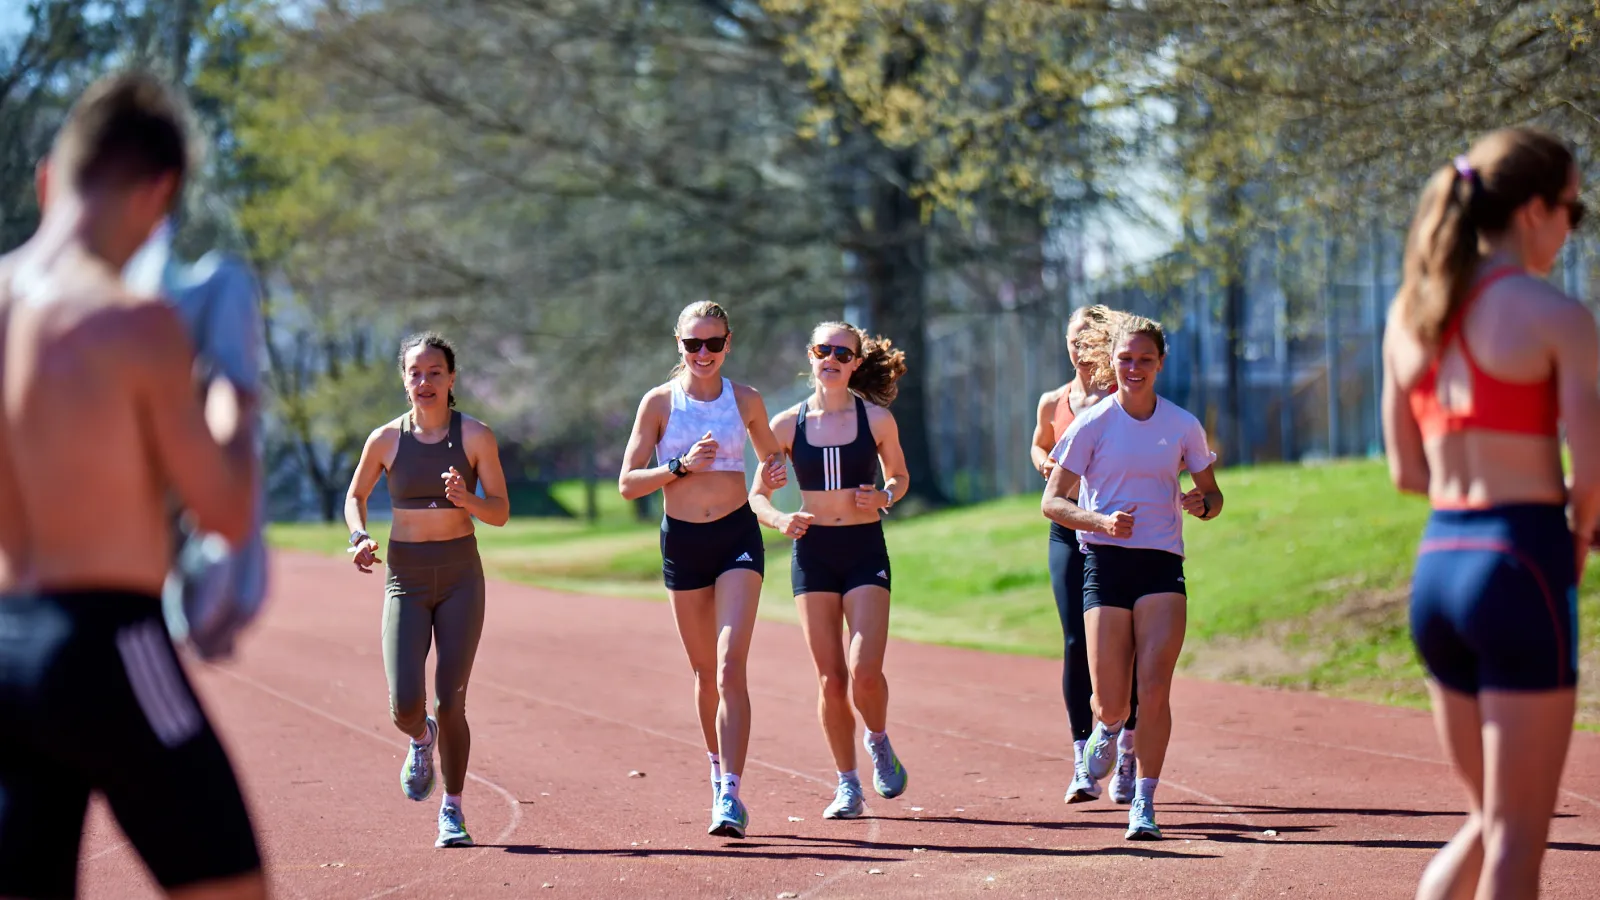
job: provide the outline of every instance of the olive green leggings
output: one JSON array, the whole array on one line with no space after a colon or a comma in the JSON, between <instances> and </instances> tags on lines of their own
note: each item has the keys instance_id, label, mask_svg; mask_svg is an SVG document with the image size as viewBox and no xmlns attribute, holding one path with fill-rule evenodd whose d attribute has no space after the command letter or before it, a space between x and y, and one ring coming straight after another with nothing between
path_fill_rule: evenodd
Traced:
<instances>
[{"instance_id":1,"label":"olive green leggings","mask_svg":"<svg viewBox=\"0 0 1600 900\"><path fill-rule=\"evenodd\" d=\"M414 738L424 734L426 697L425 674L430 645L437 645L434 708L439 730L437 745L446 793L459 794L464 788L470 751L470 732L465 713L467 686L483 626L485 601L485 582L474 536L435 542L389 542L382 642L393 723L405 734Z\"/></svg>"}]
</instances>

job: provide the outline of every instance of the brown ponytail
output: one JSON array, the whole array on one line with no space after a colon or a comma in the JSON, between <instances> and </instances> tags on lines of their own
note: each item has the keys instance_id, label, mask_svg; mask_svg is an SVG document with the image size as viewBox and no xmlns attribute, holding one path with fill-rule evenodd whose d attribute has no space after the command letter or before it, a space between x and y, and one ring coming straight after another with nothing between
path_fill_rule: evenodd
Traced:
<instances>
[{"instance_id":1,"label":"brown ponytail","mask_svg":"<svg viewBox=\"0 0 1600 900\"><path fill-rule=\"evenodd\" d=\"M1512 128L1495 131L1476 142L1465 156L1435 171L1424 188L1407 238L1402 283L1395 300L1402 325L1426 346L1435 347L1451 321L1458 315L1481 261L1479 237L1503 234L1517 211L1536 196L1555 207L1570 178L1574 155L1556 135L1534 128Z\"/></svg>"},{"instance_id":2,"label":"brown ponytail","mask_svg":"<svg viewBox=\"0 0 1600 900\"><path fill-rule=\"evenodd\" d=\"M842 322L824 322L813 328L813 333L824 330L847 330L855 335L861 362L849 379L848 387L876 405L888 407L898 395L897 381L907 370L904 351L893 348L892 341L887 338L869 336L856 326Z\"/></svg>"}]
</instances>

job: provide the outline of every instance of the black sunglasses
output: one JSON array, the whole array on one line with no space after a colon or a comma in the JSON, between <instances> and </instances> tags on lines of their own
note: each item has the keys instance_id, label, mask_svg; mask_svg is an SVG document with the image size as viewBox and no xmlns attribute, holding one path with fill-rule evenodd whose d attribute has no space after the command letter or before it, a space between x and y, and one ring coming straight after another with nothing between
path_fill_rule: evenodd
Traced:
<instances>
[{"instance_id":1,"label":"black sunglasses","mask_svg":"<svg viewBox=\"0 0 1600 900\"><path fill-rule=\"evenodd\" d=\"M707 339L687 338L679 339L685 352L692 354L698 353L703 345L713 353L719 353L724 350L728 337L724 335Z\"/></svg>"},{"instance_id":2,"label":"black sunglasses","mask_svg":"<svg viewBox=\"0 0 1600 900\"><path fill-rule=\"evenodd\" d=\"M831 355L842 364L848 364L856 357L857 353L854 349L845 346L825 344L816 344L809 347L810 355L819 360L825 360Z\"/></svg>"},{"instance_id":3,"label":"black sunglasses","mask_svg":"<svg viewBox=\"0 0 1600 900\"><path fill-rule=\"evenodd\" d=\"M1574 199L1569 201L1561 201L1567 208L1569 215L1569 222L1570 228L1574 229L1578 228L1585 216L1586 212L1586 207L1582 201L1578 199Z\"/></svg>"}]
</instances>

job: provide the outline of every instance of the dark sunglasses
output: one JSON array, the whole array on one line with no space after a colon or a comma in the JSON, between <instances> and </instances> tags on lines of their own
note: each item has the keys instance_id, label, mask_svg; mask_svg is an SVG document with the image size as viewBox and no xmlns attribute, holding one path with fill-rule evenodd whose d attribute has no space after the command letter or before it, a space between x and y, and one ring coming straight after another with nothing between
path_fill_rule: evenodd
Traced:
<instances>
[{"instance_id":1,"label":"dark sunglasses","mask_svg":"<svg viewBox=\"0 0 1600 900\"><path fill-rule=\"evenodd\" d=\"M1577 229L1585 216L1586 208L1582 200L1576 199L1561 202L1566 206L1569 214L1569 224L1572 229Z\"/></svg>"},{"instance_id":2,"label":"dark sunglasses","mask_svg":"<svg viewBox=\"0 0 1600 900\"><path fill-rule=\"evenodd\" d=\"M698 353L703 345L713 353L719 353L724 350L728 337L724 335L707 339L685 338L679 340L685 352L692 354Z\"/></svg>"},{"instance_id":3,"label":"dark sunglasses","mask_svg":"<svg viewBox=\"0 0 1600 900\"><path fill-rule=\"evenodd\" d=\"M854 349L844 346L825 344L815 344L808 349L814 359L825 360L831 355L842 364L848 364L856 357L857 353Z\"/></svg>"}]
</instances>

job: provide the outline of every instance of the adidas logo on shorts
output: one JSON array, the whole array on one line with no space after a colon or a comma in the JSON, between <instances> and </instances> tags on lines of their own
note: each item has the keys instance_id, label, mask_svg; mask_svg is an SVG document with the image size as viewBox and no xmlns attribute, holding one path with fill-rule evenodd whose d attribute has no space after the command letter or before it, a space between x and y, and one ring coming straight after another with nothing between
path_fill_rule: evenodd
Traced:
<instances>
[{"instance_id":1,"label":"adidas logo on shorts","mask_svg":"<svg viewBox=\"0 0 1600 900\"><path fill-rule=\"evenodd\" d=\"M748 552L743 552L736 558L735 562L751 562L753 559Z\"/></svg>"},{"instance_id":2,"label":"adidas logo on shorts","mask_svg":"<svg viewBox=\"0 0 1600 900\"><path fill-rule=\"evenodd\" d=\"M429 504L428 508L437 508L437 503L438 502L434 501Z\"/></svg>"},{"instance_id":3,"label":"adidas logo on shorts","mask_svg":"<svg viewBox=\"0 0 1600 900\"><path fill-rule=\"evenodd\" d=\"M888 578L885 570L881 570L876 574L880 579L887 580Z\"/></svg>"}]
</instances>

